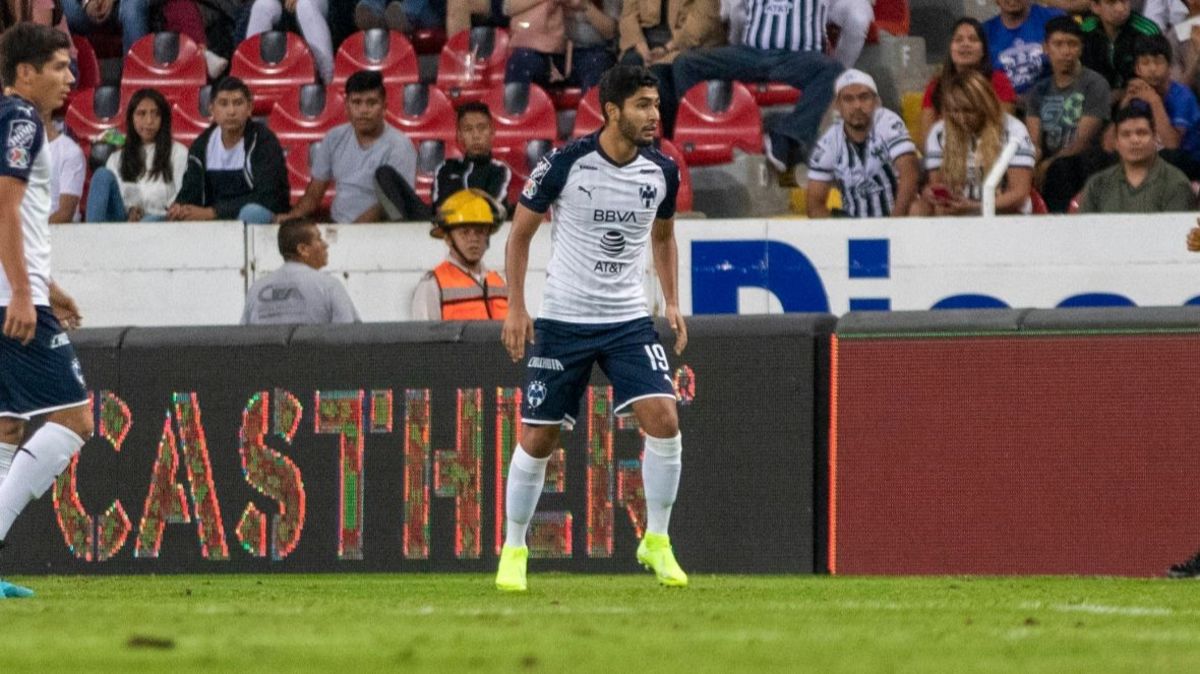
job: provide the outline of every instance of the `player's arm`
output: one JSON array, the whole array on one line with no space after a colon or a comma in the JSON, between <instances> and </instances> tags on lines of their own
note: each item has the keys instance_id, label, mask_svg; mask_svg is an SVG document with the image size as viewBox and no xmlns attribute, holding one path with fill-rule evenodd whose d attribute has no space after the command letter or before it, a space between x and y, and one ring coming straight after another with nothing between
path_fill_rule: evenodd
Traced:
<instances>
[{"instance_id":1,"label":"player's arm","mask_svg":"<svg viewBox=\"0 0 1200 674\"><path fill-rule=\"evenodd\" d=\"M26 181L10 176L0 176L0 261L12 292L12 296L6 311L2 334L23 344L28 344L34 336L36 325L36 314L32 301L32 290L25 261L24 242L19 209L26 190Z\"/></svg>"},{"instance_id":2,"label":"player's arm","mask_svg":"<svg viewBox=\"0 0 1200 674\"><path fill-rule=\"evenodd\" d=\"M903 217L907 216L912 205L916 200L920 175L919 161L915 153L906 153L895 160L898 175L895 202L892 213L892 217Z\"/></svg>"},{"instance_id":3,"label":"player's arm","mask_svg":"<svg viewBox=\"0 0 1200 674\"><path fill-rule=\"evenodd\" d=\"M677 247L674 232L674 217L669 218L657 218L654 222L651 233L651 243L653 259L666 305L665 316L676 335L675 353L680 355L686 347L688 339L686 324L678 304Z\"/></svg>"},{"instance_id":4,"label":"player's arm","mask_svg":"<svg viewBox=\"0 0 1200 674\"><path fill-rule=\"evenodd\" d=\"M524 286L531 242L543 218L543 214L536 212L523 204L519 204L513 217L511 229L506 246L505 263L506 278L508 286L508 313L503 325L502 340L512 360L516 363L523 358L526 342L532 343L534 338L533 324L525 304Z\"/></svg>"},{"instance_id":5,"label":"player's arm","mask_svg":"<svg viewBox=\"0 0 1200 674\"><path fill-rule=\"evenodd\" d=\"M82 322L82 316L74 299L68 294L52 279L49 284L49 297L51 308L57 319L66 329L71 330L78 328Z\"/></svg>"},{"instance_id":6,"label":"player's arm","mask_svg":"<svg viewBox=\"0 0 1200 674\"><path fill-rule=\"evenodd\" d=\"M830 217L830 212L827 206L827 202L831 184L830 182L810 179L807 184L806 193L806 207L807 217L811 219L827 218Z\"/></svg>"}]
</instances>

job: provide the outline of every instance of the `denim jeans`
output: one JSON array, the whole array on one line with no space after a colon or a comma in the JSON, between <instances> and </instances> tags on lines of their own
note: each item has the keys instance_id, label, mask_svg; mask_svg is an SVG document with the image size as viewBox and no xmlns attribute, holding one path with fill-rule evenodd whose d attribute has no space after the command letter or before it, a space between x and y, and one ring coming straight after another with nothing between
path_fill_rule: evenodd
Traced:
<instances>
[{"instance_id":1,"label":"denim jeans","mask_svg":"<svg viewBox=\"0 0 1200 674\"><path fill-rule=\"evenodd\" d=\"M249 203L242 207L238 214L237 219L247 224L269 224L273 223L275 214L264 206L254 203Z\"/></svg>"},{"instance_id":2,"label":"denim jeans","mask_svg":"<svg viewBox=\"0 0 1200 674\"><path fill-rule=\"evenodd\" d=\"M444 27L446 20L445 0L405 0L401 5L410 25L417 29L430 28L440 28ZM389 3L397 2L401 0L359 0L357 6L365 6L381 16Z\"/></svg>"},{"instance_id":3,"label":"denim jeans","mask_svg":"<svg viewBox=\"0 0 1200 674\"><path fill-rule=\"evenodd\" d=\"M565 69L565 54L548 54L525 48L513 48L507 60L505 82L535 83L544 88L551 85L550 72L552 63L560 72ZM585 91L596 85L605 71L613 65L614 60L610 51L605 47L574 48L572 70L564 84L578 86Z\"/></svg>"},{"instance_id":4,"label":"denim jeans","mask_svg":"<svg viewBox=\"0 0 1200 674\"><path fill-rule=\"evenodd\" d=\"M833 98L833 84L842 70L841 64L819 52L796 52L785 50L763 50L743 45L738 45L686 51L675 60L673 68L677 96L681 99L692 86L709 79L751 82L782 82L800 89L803 93L792 112L778 119L767 132L785 137L800 146L806 152L812 149L823 117Z\"/></svg>"},{"instance_id":5,"label":"denim jeans","mask_svg":"<svg viewBox=\"0 0 1200 674\"><path fill-rule=\"evenodd\" d=\"M149 8L150 0L119 0L116 9L106 22L110 24L115 19L119 24L122 34L123 48L126 54L137 40L149 33ZM80 0L62 0L62 8L72 34L88 35L100 26L84 10Z\"/></svg>"},{"instance_id":6,"label":"denim jeans","mask_svg":"<svg viewBox=\"0 0 1200 674\"><path fill-rule=\"evenodd\" d=\"M128 218L128 210L121 195L119 179L114 173L105 167L101 167L94 172L90 184L86 209L86 221L90 223L103 222L126 222ZM166 220L166 215L143 215L141 222L160 222Z\"/></svg>"}]
</instances>

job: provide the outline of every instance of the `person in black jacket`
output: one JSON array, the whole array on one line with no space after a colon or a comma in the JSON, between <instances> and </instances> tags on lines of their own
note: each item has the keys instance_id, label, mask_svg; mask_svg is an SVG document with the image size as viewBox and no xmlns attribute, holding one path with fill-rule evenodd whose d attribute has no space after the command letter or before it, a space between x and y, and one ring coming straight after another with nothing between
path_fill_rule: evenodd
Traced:
<instances>
[{"instance_id":1,"label":"person in black jacket","mask_svg":"<svg viewBox=\"0 0 1200 674\"><path fill-rule=\"evenodd\" d=\"M376 172L376 187L380 202L391 221L424 220L432 218L443 200L461 190L472 188L483 190L505 206L507 212L510 216L515 204L509 203L508 194L512 173L508 165L492 157L492 148L494 133L491 113L487 105L481 102L469 102L457 108L457 140L464 158L447 158L438 166L432 193L432 209L422 202L410 184L391 166L381 166Z\"/></svg>"},{"instance_id":2,"label":"person in black jacket","mask_svg":"<svg viewBox=\"0 0 1200 674\"><path fill-rule=\"evenodd\" d=\"M226 77L215 86L212 106L215 123L202 133L190 147L187 167L179 193L167 214L169 220L239 220L252 224L270 224L276 214L288 211L289 186L283 150L277 138L266 126L251 120L253 101L249 88L238 78Z\"/></svg>"},{"instance_id":3,"label":"person in black jacket","mask_svg":"<svg viewBox=\"0 0 1200 674\"><path fill-rule=\"evenodd\" d=\"M457 111L457 141L465 156L461 159L448 158L438 168L432 196L434 210L449 196L464 189L475 188L485 191L511 210L508 197L511 169L504 163L492 157L492 145L494 134L492 119L488 106L481 102L471 102L460 106Z\"/></svg>"}]
</instances>

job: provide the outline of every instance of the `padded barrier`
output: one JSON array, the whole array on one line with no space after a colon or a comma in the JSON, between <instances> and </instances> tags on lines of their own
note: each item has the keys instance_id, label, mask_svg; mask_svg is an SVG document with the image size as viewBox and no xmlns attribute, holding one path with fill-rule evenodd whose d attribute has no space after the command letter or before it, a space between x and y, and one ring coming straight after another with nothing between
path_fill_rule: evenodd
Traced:
<instances>
[{"instance_id":1,"label":"padded barrier","mask_svg":"<svg viewBox=\"0 0 1200 674\"><path fill-rule=\"evenodd\" d=\"M3 564L4 573L493 570L502 522L500 475L513 441L511 412L524 372L502 351L498 324L411 323L305 327L227 327L90 330L74 336L95 399L100 431L49 496L31 505L10 534ZM817 422L826 406L813 393L820 351L835 323L832 315L690 318L691 343L682 358L670 357L685 402L679 406L686 454L683 481L672 524L673 541L684 567L693 572L811 573L814 566L814 450ZM554 462L530 541L537 552L530 571L632 572L641 512L638 431L613 419L606 381L597 370L574 432L563 434L564 462ZM658 327L669 354L674 340L662 322Z\"/></svg>"}]
</instances>

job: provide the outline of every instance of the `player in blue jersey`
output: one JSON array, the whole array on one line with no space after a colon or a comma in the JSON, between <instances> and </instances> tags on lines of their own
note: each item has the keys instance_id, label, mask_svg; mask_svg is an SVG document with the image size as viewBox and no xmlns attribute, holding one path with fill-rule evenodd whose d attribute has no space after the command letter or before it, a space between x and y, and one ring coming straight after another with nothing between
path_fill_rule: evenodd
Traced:
<instances>
[{"instance_id":1,"label":"player in blue jersey","mask_svg":"<svg viewBox=\"0 0 1200 674\"><path fill-rule=\"evenodd\" d=\"M525 185L505 250L510 309L503 328L503 343L515 363L524 359L529 346L522 411L523 431L509 469L505 503L507 528L495 585L502 590L526 590L527 530L543 487L547 462L559 442L560 429L573 427L594 363L599 365L614 386L616 414L633 414L646 435L643 472L648 524L636 556L664 585L686 587L687 577L674 558L667 530L679 483L682 447L670 364L649 316L645 291L645 247L649 244L666 305L665 315L676 336L675 351L681 354L687 342L686 326L678 305L674 212L680 173L675 163L652 146L660 120L657 80L646 68L620 65L609 70L598 85L605 127L550 154L539 163ZM553 207L552 249L543 301L537 321L532 321L525 305L524 284L531 241L549 208Z\"/></svg>"},{"instance_id":2,"label":"player in blue jersey","mask_svg":"<svg viewBox=\"0 0 1200 674\"><path fill-rule=\"evenodd\" d=\"M76 304L51 280L49 219L51 163L42 118L62 106L74 80L70 70L70 39L57 30L32 23L18 23L0 35L0 72L7 95L0 100L0 267L0 320L3 326L0 338L0 549L12 525L25 506L45 493L91 435L93 430L87 391L80 366L62 324L74 328L80 319ZM23 597L33 594L28 589L0 581L0 596ZM45 416L45 423L25 440L26 424L31 418Z\"/></svg>"}]
</instances>

